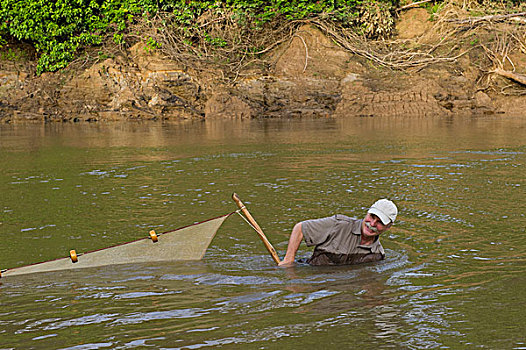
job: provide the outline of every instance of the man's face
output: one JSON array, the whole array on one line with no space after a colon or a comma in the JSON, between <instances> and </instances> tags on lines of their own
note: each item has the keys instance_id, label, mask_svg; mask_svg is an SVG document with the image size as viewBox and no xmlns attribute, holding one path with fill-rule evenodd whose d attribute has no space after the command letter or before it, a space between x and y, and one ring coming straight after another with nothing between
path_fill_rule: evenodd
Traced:
<instances>
[{"instance_id":1,"label":"man's face","mask_svg":"<svg viewBox=\"0 0 526 350\"><path fill-rule=\"evenodd\" d=\"M364 236L369 237L373 237L378 236L386 231L390 228L392 224L384 225L378 216L377 216L368 212L362 223L361 231Z\"/></svg>"}]
</instances>

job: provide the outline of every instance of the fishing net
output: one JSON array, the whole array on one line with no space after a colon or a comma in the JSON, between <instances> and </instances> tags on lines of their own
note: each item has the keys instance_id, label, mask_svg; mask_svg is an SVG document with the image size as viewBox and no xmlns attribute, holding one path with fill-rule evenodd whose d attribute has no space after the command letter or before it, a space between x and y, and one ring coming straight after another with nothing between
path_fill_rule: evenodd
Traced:
<instances>
[{"instance_id":1,"label":"fishing net","mask_svg":"<svg viewBox=\"0 0 526 350\"><path fill-rule=\"evenodd\" d=\"M2 277L6 276L81 268L98 267L107 265L182 260L198 260L202 258L220 226L232 213L178 229L154 235L149 238L145 238L111 247L89 252L82 254L71 253L69 257L1 271Z\"/></svg>"}]
</instances>

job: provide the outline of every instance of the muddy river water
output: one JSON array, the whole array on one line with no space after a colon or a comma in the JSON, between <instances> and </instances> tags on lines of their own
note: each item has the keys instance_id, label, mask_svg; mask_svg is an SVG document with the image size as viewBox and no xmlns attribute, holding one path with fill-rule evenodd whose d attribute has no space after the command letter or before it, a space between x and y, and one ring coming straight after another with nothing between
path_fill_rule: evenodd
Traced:
<instances>
[{"instance_id":1,"label":"muddy river water","mask_svg":"<svg viewBox=\"0 0 526 350\"><path fill-rule=\"evenodd\" d=\"M526 117L482 116L477 118L395 119L371 118L186 122L182 123L5 125L0 126L0 268L4 269L67 256L70 249L86 252L145 236L150 229L168 230L235 211L231 193L238 193L282 257L285 253L289 232L296 221L340 213L361 218L375 199L386 196L397 203L400 211L396 225L381 238L388 256L383 262L354 266L277 268L254 231L238 216L231 216L219 230L202 261L155 264L135 264L0 278L0 349L208 349L212 348L289 349L321 346L325 348L464 349L526 349L526 168ZM297 257L308 257L311 250L302 244Z\"/></svg>"}]
</instances>

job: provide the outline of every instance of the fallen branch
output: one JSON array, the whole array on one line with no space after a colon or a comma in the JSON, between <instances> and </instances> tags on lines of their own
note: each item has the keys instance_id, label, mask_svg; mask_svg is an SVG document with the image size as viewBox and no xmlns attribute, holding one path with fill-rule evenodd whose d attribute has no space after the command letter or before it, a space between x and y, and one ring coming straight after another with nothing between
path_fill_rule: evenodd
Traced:
<instances>
[{"instance_id":1,"label":"fallen branch","mask_svg":"<svg viewBox=\"0 0 526 350\"><path fill-rule=\"evenodd\" d=\"M508 19L520 20L518 21L523 22L523 19L519 17L526 17L526 12L516 13L501 15L491 15L479 17L473 17L465 19L450 19L446 21L458 24L474 24L485 21L500 21Z\"/></svg>"},{"instance_id":2,"label":"fallen branch","mask_svg":"<svg viewBox=\"0 0 526 350\"><path fill-rule=\"evenodd\" d=\"M401 7L396 10L398 12L408 9L412 8L417 7L422 4L427 3L432 1L434 0L421 0L423 1L419 1L411 3Z\"/></svg>"},{"instance_id":3,"label":"fallen branch","mask_svg":"<svg viewBox=\"0 0 526 350\"><path fill-rule=\"evenodd\" d=\"M507 78L526 86L526 75L516 73L509 71L504 70L500 68L496 68L493 72L499 75Z\"/></svg>"}]
</instances>

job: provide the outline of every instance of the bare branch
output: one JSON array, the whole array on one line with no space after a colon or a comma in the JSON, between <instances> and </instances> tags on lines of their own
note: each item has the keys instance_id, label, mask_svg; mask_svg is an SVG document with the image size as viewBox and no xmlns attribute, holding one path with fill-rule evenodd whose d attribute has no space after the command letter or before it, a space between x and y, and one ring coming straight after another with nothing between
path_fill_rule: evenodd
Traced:
<instances>
[{"instance_id":1,"label":"bare branch","mask_svg":"<svg viewBox=\"0 0 526 350\"><path fill-rule=\"evenodd\" d=\"M488 22L495 21L501 21L511 19L517 20L522 22L526 19L526 11L521 13L516 13L500 15L491 15L479 17L473 17L465 19L449 19L445 21L457 24L468 24L473 25L481 22L488 21ZM524 16L525 18L519 18Z\"/></svg>"},{"instance_id":2,"label":"bare branch","mask_svg":"<svg viewBox=\"0 0 526 350\"><path fill-rule=\"evenodd\" d=\"M526 86L526 75L520 74L513 72L504 70L500 68L497 68L492 72L512 80Z\"/></svg>"},{"instance_id":3,"label":"bare branch","mask_svg":"<svg viewBox=\"0 0 526 350\"><path fill-rule=\"evenodd\" d=\"M398 12L404 10L420 6L422 4L427 3L432 1L434 0L421 0L423 1L419 1L408 4L397 9Z\"/></svg>"}]
</instances>

